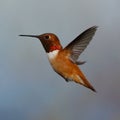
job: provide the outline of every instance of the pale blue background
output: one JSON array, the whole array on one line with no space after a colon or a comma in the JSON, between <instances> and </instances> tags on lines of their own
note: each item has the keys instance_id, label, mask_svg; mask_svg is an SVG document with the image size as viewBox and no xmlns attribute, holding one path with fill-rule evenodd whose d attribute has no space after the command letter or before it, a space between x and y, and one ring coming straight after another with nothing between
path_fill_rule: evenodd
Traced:
<instances>
[{"instance_id":1,"label":"pale blue background","mask_svg":"<svg viewBox=\"0 0 120 120\"><path fill-rule=\"evenodd\" d=\"M0 120L120 120L120 1L118 0L48 0L0 0ZM54 73L50 66L43 48L38 39L18 37L19 34L41 34L47 32L52 32L58 35L61 40L62 45L65 46L84 30L94 25L98 25L99 28L92 42L81 56L81 60L88 61L85 65L81 66L82 71L84 72L91 83L96 88L97 94L84 87L73 83L66 83L64 79Z\"/></svg>"}]
</instances>

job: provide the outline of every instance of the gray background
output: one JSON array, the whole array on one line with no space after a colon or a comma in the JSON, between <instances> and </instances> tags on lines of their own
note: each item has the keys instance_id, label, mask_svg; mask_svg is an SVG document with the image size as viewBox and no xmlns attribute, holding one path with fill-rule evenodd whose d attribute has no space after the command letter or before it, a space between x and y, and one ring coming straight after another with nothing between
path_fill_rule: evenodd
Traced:
<instances>
[{"instance_id":1,"label":"gray background","mask_svg":"<svg viewBox=\"0 0 120 120\"><path fill-rule=\"evenodd\" d=\"M120 0L48 0L0 0L0 120L81 120L120 120L120 47ZM82 71L84 72L88 79L98 92L95 93L84 87L71 82L66 83L64 79L54 73L47 59L47 57L41 44L37 39L19 37L18 34L41 34L47 32L52 32L58 35L61 40L62 45L65 46L84 30L94 25L98 25L99 27L93 40L81 56L80 59L88 61L85 65L81 66Z\"/></svg>"}]
</instances>

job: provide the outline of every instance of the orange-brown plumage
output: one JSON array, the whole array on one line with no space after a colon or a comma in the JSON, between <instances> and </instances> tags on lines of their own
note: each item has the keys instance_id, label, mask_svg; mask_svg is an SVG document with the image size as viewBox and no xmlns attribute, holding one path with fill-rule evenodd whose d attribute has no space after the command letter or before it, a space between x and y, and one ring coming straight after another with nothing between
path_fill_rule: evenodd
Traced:
<instances>
[{"instance_id":1,"label":"orange-brown plumage","mask_svg":"<svg viewBox=\"0 0 120 120\"><path fill-rule=\"evenodd\" d=\"M88 81L80 69L76 64L69 60L69 56L67 56L68 52L67 50L66 52L61 50L61 51L58 52L58 56L57 54L55 59L51 59L50 62L54 70L60 75L67 81L73 81L82 85L89 88L94 91L96 90L92 87L92 86Z\"/></svg>"},{"instance_id":2,"label":"orange-brown plumage","mask_svg":"<svg viewBox=\"0 0 120 120\"><path fill-rule=\"evenodd\" d=\"M86 63L84 62L78 61L78 59L80 55L85 49L93 37L98 27L94 26L85 31L77 37L70 43L64 48L63 49L58 38L55 34L51 33L47 33L40 35L19 35L21 36L34 37L38 38L41 42L44 48L48 55L48 58L51 64L51 65L55 71L56 72L61 76L67 81L73 81L86 87L91 89L91 90L95 91L95 90L92 86L88 81L78 66L79 65Z\"/></svg>"}]
</instances>

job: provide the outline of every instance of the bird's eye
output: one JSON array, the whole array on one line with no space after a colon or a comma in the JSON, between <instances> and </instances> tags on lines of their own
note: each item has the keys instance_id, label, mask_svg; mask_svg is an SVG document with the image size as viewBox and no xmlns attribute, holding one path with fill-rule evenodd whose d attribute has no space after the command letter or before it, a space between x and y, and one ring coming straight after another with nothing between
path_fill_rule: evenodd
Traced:
<instances>
[{"instance_id":1,"label":"bird's eye","mask_svg":"<svg viewBox=\"0 0 120 120\"><path fill-rule=\"evenodd\" d=\"M48 41L49 37L48 34L47 36L46 34L45 39L47 39Z\"/></svg>"}]
</instances>

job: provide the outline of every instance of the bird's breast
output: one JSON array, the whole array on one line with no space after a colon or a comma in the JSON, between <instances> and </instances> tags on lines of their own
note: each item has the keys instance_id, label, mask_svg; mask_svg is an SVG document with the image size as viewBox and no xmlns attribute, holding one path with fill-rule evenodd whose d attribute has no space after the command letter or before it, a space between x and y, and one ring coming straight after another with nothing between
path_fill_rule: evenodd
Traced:
<instances>
[{"instance_id":1,"label":"bird's breast","mask_svg":"<svg viewBox=\"0 0 120 120\"><path fill-rule=\"evenodd\" d=\"M73 74L76 70L77 69L79 68L70 60L69 60L68 56L67 56L63 53L60 51L54 50L56 51L48 53L48 58L51 64L51 65L56 72L65 78L68 78L68 76Z\"/></svg>"}]
</instances>

